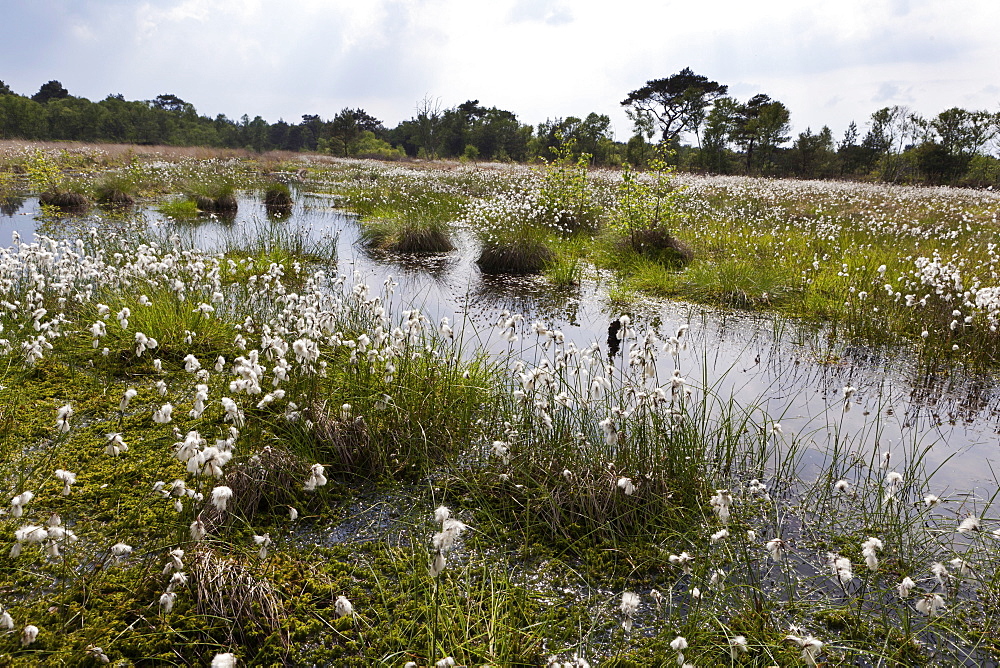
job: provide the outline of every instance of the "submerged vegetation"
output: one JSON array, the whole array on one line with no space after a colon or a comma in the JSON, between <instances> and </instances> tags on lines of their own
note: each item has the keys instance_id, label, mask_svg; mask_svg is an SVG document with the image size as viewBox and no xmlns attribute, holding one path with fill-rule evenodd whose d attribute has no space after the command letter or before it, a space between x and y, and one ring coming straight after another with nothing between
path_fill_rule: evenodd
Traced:
<instances>
[{"instance_id":1,"label":"submerged vegetation","mask_svg":"<svg viewBox=\"0 0 1000 668\"><path fill-rule=\"evenodd\" d=\"M1000 526L989 499L936 488L925 462L930 443L883 445L881 414L855 439L840 430L857 392L848 384L808 429L795 434L762 404L741 404L726 396L719 378L693 376L681 361L690 336L688 323L665 330L620 316L605 342L575 342L554 326L505 311L489 325L435 318L400 299L392 279L373 286L338 274L332 248L295 236L280 220L213 253L190 246L176 228L107 229L98 218L80 237L19 239L1 252L0 490L6 495L0 531L9 566L0 573L0 660L8 664L223 665L465 665L586 666L887 664L904 665L980 664L1000 659L996 638ZM617 286L827 319L848 335L909 337L933 358L989 365L994 354L993 194L676 176L669 173L596 172L562 157L541 169L480 164L439 171L351 160L309 162L309 189L332 195L361 216L362 238L375 247L412 252L384 241L420 224L465 230L486 256L497 240L533 238L554 281L568 286L595 267L615 269ZM132 158L120 173L135 175L136 193L260 189L265 168L244 163L152 165ZM818 475L800 480L800 460L808 451L824 460ZM523 260L505 256L496 266L511 272ZM43 165L35 167L38 184L56 174ZM488 356L484 340L506 352Z\"/></svg>"}]
</instances>

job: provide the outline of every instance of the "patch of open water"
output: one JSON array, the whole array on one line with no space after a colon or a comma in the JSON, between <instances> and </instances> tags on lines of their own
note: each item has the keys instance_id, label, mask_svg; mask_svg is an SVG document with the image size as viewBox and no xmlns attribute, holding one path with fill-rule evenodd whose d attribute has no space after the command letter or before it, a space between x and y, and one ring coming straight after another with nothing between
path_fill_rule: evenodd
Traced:
<instances>
[{"instance_id":1,"label":"patch of open water","mask_svg":"<svg viewBox=\"0 0 1000 668\"><path fill-rule=\"evenodd\" d=\"M196 223L173 223L149 208L133 213L138 222L180 234L198 248L214 249L252 241L273 226L321 243L337 243L338 271L354 282L366 282L375 290L389 279L397 283L392 300L400 307L421 309L432 321L448 316L461 340L499 354L511 351L495 326L503 310L524 314L520 340L512 351L531 360L538 349L529 324L538 319L581 347L596 341L607 351L607 328L612 320L628 312L638 332L652 326L662 339L675 333L680 324L690 325L677 356L661 355L658 375L666 380L676 368L695 383L705 382L718 395L756 406L781 424L786 436L793 433L817 446L804 453L802 474L808 476L822 465L826 445L835 433L854 450L873 460L890 450L893 464L902 466L908 453L927 447L924 463L934 473L932 491L941 496L961 492L988 497L997 487L998 435L1000 431L1000 386L996 375L962 372L926 373L908 348L870 347L838 338L827 328L764 314L739 312L673 301L643 299L622 309L608 300L610 277L595 274L573 289L555 289L542 278L484 276L475 265L476 243L469 231L459 230L455 252L415 258L367 251L357 245L358 226L352 217L336 209L336 199L322 195L299 195L291 216L281 221L270 221L259 199L240 198L238 214L232 220L206 219ZM87 216L55 222L41 219L37 199L28 198L0 209L0 239L16 231L25 239L35 231L56 235L77 232L95 224L122 225L96 210ZM844 386L857 388L845 412ZM627 364L619 354L613 363L620 366Z\"/></svg>"}]
</instances>

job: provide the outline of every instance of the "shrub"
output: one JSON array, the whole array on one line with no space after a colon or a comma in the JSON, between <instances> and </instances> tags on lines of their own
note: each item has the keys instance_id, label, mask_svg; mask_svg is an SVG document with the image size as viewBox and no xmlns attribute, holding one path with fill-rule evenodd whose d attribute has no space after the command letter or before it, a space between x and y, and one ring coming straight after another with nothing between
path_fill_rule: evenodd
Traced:
<instances>
[{"instance_id":1,"label":"shrub","mask_svg":"<svg viewBox=\"0 0 1000 668\"><path fill-rule=\"evenodd\" d=\"M667 163L663 152L649 162L651 169L649 176L638 175L627 165L623 166L621 183L618 188L616 207L612 215L610 227L624 237L626 245L641 255L668 265L678 267L689 263L693 258L693 251L674 237L668 230L679 222L678 201L683 191L672 186L671 180L673 169Z\"/></svg>"}]
</instances>

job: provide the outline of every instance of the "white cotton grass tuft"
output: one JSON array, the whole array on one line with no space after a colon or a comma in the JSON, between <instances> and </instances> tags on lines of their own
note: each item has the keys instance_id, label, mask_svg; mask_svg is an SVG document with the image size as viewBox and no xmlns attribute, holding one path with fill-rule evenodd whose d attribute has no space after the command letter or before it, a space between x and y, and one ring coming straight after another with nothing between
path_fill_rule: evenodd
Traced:
<instances>
[{"instance_id":1,"label":"white cotton grass tuft","mask_svg":"<svg viewBox=\"0 0 1000 668\"><path fill-rule=\"evenodd\" d=\"M848 558L832 553L828 553L827 562L832 574L844 588L852 581L854 576L851 562Z\"/></svg>"},{"instance_id":2,"label":"white cotton grass tuft","mask_svg":"<svg viewBox=\"0 0 1000 668\"><path fill-rule=\"evenodd\" d=\"M110 549L112 555L115 557L117 561L122 561L132 554L133 547L123 542L115 543Z\"/></svg>"},{"instance_id":3,"label":"white cotton grass tuft","mask_svg":"<svg viewBox=\"0 0 1000 668\"><path fill-rule=\"evenodd\" d=\"M119 411L124 412L127 408L132 399L136 397L138 393L137 389L131 388L127 388L120 402L119 407Z\"/></svg>"},{"instance_id":4,"label":"white cotton grass tuft","mask_svg":"<svg viewBox=\"0 0 1000 668\"><path fill-rule=\"evenodd\" d=\"M945 607L945 603L944 599L940 594L934 593L927 593L916 602L915 607L918 612L929 617L932 617Z\"/></svg>"},{"instance_id":5,"label":"white cotton grass tuft","mask_svg":"<svg viewBox=\"0 0 1000 668\"><path fill-rule=\"evenodd\" d=\"M447 507L442 505L438 507L435 511L434 516L434 521L438 523L443 524L450 516L450 511Z\"/></svg>"},{"instance_id":6,"label":"white cotton grass tuft","mask_svg":"<svg viewBox=\"0 0 1000 668\"><path fill-rule=\"evenodd\" d=\"M216 509L223 512L227 510L228 502L233 498L233 490L227 486L217 486L213 488L210 499L211 502Z\"/></svg>"},{"instance_id":7,"label":"white cotton grass tuft","mask_svg":"<svg viewBox=\"0 0 1000 668\"><path fill-rule=\"evenodd\" d=\"M193 541L201 541L207 537L207 528L204 522L199 515L190 525L190 536Z\"/></svg>"},{"instance_id":8,"label":"white cotton grass tuft","mask_svg":"<svg viewBox=\"0 0 1000 668\"><path fill-rule=\"evenodd\" d=\"M11 516L16 518L23 516L23 507L29 503L34 497L34 493L31 491L25 491L11 498Z\"/></svg>"},{"instance_id":9,"label":"white cotton grass tuft","mask_svg":"<svg viewBox=\"0 0 1000 668\"><path fill-rule=\"evenodd\" d=\"M313 491L317 488L326 485L328 481L325 475L325 467L318 463L311 465L310 471L310 475L303 488L306 491Z\"/></svg>"},{"instance_id":10,"label":"white cotton grass tuft","mask_svg":"<svg viewBox=\"0 0 1000 668\"><path fill-rule=\"evenodd\" d=\"M683 651L688 648L688 641L682 636L678 636L669 643L672 649L677 652L677 664L683 666L685 662Z\"/></svg>"},{"instance_id":11,"label":"white cotton grass tuft","mask_svg":"<svg viewBox=\"0 0 1000 668\"><path fill-rule=\"evenodd\" d=\"M129 447L125 442L122 434L117 432L106 433L106 444L104 450L105 454L115 457L119 456L128 451Z\"/></svg>"},{"instance_id":12,"label":"white cotton grass tuft","mask_svg":"<svg viewBox=\"0 0 1000 668\"><path fill-rule=\"evenodd\" d=\"M161 610L164 614L171 612L174 606L176 598L176 592L169 591L162 594L159 599L159 603Z\"/></svg>"},{"instance_id":13,"label":"white cotton grass tuft","mask_svg":"<svg viewBox=\"0 0 1000 668\"><path fill-rule=\"evenodd\" d=\"M878 564L877 551L883 549L883 542L877 538L870 537L862 543L862 556L865 558L868 569L873 572L878 570Z\"/></svg>"},{"instance_id":14,"label":"white cotton grass tuft","mask_svg":"<svg viewBox=\"0 0 1000 668\"><path fill-rule=\"evenodd\" d=\"M730 654L732 660L736 662L741 654L749 654L749 645L745 636L741 635L737 635L729 640Z\"/></svg>"},{"instance_id":15,"label":"white cotton grass tuft","mask_svg":"<svg viewBox=\"0 0 1000 668\"><path fill-rule=\"evenodd\" d=\"M630 632L633 624L633 619L638 609L640 602L640 597L637 593L627 591L623 592L619 609L624 618L622 624L626 632Z\"/></svg>"},{"instance_id":16,"label":"white cotton grass tuft","mask_svg":"<svg viewBox=\"0 0 1000 668\"><path fill-rule=\"evenodd\" d=\"M40 631L37 626L29 624L23 629L21 639L21 646L27 647L36 641Z\"/></svg>"},{"instance_id":17,"label":"white cotton grass tuft","mask_svg":"<svg viewBox=\"0 0 1000 668\"><path fill-rule=\"evenodd\" d=\"M801 657L807 666L817 666L817 656L821 653L824 643L810 635L802 637L795 635L787 635L786 639L798 645L802 650Z\"/></svg>"},{"instance_id":18,"label":"white cotton grass tuft","mask_svg":"<svg viewBox=\"0 0 1000 668\"><path fill-rule=\"evenodd\" d=\"M166 424L171 422L173 407L171 403L166 403L154 412L152 418L155 423L160 424Z\"/></svg>"},{"instance_id":19,"label":"white cotton grass tuft","mask_svg":"<svg viewBox=\"0 0 1000 668\"><path fill-rule=\"evenodd\" d=\"M636 491L636 487L631 478L627 477L620 477L617 482L617 487L623 491L626 496L631 495Z\"/></svg>"},{"instance_id":20,"label":"white cotton grass tuft","mask_svg":"<svg viewBox=\"0 0 1000 668\"><path fill-rule=\"evenodd\" d=\"M710 498L710 504L721 522L727 524L731 515L730 507L733 501L732 493L728 490L720 489Z\"/></svg>"},{"instance_id":21,"label":"white cotton grass tuft","mask_svg":"<svg viewBox=\"0 0 1000 668\"><path fill-rule=\"evenodd\" d=\"M353 603L344 595L337 596L335 603L335 613L337 614L338 618L348 616L352 616L354 613Z\"/></svg>"},{"instance_id":22,"label":"white cotton grass tuft","mask_svg":"<svg viewBox=\"0 0 1000 668\"><path fill-rule=\"evenodd\" d=\"M64 486L60 495L67 496L70 494L71 486L76 483L77 477L75 473L61 469L57 469L54 473L55 478L62 482Z\"/></svg>"},{"instance_id":23,"label":"white cotton grass tuft","mask_svg":"<svg viewBox=\"0 0 1000 668\"><path fill-rule=\"evenodd\" d=\"M785 551L785 544L783 540L779 538L775 538L768 541L765 545L765 547L772 560L776 562L780 562L783 560Z\"/></svg>"},{"instance_id":24,"label":"white cotton grass tuft","mask_svg":"<svg viewBox=\"0 0 1000 668\"><path fill-rule=\"evenodd\" d=\"M945 586L949 575L948 568L942 563L936 562L931 565L930 569L932 574L939 585Z\"/></svg>"},{"instance_id":25,"label":"white cotton grass tuft","mask_svg":"<svg viewBox=\"0 0 1000 668\"><path fill-rule=\"evenodd\" d=\"M70 404L66 404L58 409L56 427L60 433L66 433L70 431L69 419L73 414L74 412Z\"/></svg>"},{"instance_id":26,"label":"white cotton grass tuft","mask_svg":"<svg viewBox=\"0 0 1000 668\"><path fill-rule=\"evenodd\" d=\"M915 588L917 583L908 576L905 576L897 586L897 590L900 598L903 599L908 598L911 590Z\"/></svg>"},{"instance_id":27,"label":"white cotton grass tuft","mask_svg":"<svg viewBox=\"0 0 1000 668\"><path fill-rule=\"evenodd\" d=\"M221 653L214 656L211 663L210 668L234 668L237 666L235 653L230 652Z\"/></svg>"},{"instance_id":28,"label":"white cotton grass tuft","mask_svg":"<svg viewBox=\"0 0 1000 668\"><path fill-rule=\"evenodd\" d=\"M258 555L261 560L266 559L268 554L268 548L274 543L267 532L263 535L254 535L253 538L255 544L259 546Z\"/></svg>"},{"instance_id":29,"label":"white cotton grass tuft","mask_svg":"<svg viewBox=\"0 0 1000 668\"><path fill-rule=\"evenodd\" d=\"M728 530L724 528L714 533L710 537L710 543L717 543L728 537L730 534Z\"/></svg>"},{"instance_id":30,"label":"white cotton grass tuft","mask_svg":"<svg viewBox=\"0 0 1000 668\"><path fill-rule=\"evenodd\" d=\"M974 515L969 515L961 521L957 529L958 533L964 534L980 530L980 519Z\"/></svg>"}]
</instances>

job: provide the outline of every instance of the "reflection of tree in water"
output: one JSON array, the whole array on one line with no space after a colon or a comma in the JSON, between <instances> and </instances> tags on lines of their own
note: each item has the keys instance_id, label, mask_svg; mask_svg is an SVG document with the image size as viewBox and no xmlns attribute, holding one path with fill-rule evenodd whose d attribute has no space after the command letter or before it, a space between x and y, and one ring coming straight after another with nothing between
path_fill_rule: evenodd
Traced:
<instances>
[{"instance_id":1,"label":"reflection of tree in water","mask_svg":"<svg viewBox=\"0 0 1000 668\"><path fill-rule=\"evenodd\" d=\"M6 216L13 216L17 214L20 209L24 206L25 199L21 197L11 196L0 198L0 213Z\"/></svg>"}]
</instances>

